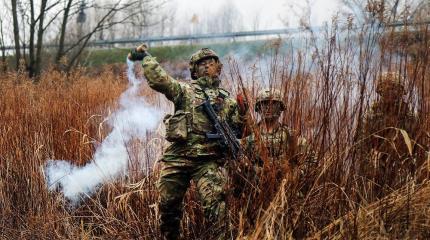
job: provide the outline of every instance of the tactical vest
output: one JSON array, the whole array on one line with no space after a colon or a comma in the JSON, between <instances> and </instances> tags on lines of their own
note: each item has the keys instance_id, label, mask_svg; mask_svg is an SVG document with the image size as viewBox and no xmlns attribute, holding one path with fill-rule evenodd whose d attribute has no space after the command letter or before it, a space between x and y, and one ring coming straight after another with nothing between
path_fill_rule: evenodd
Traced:
<instances>
[{"instance_id":1,"label":"tactical vest","mask_svg":"<svg viewBox=\"0 0 430 240\"><path fill-rule=\"evenodd\" d=\"M225 90L220 88L203 88L195 82L188 84L180 83L183 90L182 96L175 103L175 111L173 115L167 115L164 120L166 127L166 140L173 142L187 141L189 133L204 135L208 132L213 132L213 124L204 111L202 104L208 99L221 119L227 119L230 110L226 103L226 99L229 97L229 93Z\"/></svg>"},{"instance_id":2,"label":"tactical vest","mask_svg":"<svg viewBox=\"0 0 430 240\"><path fill-rule=\"evenodd\" d=\"M268 157L274 160L285 158L286 156L291 157L295 155L298 150L298 141L297 137L294 133L294 131L285 126L280 126L277 130L271 133L261 132L260 138L262 142L261 143L262 147L265 147L267 151ZM253 147L249 150L255 151L259 148L255 149L256 140L254 135L251 135L248 140L248 142ZM262 153L258 153L259 156Z\"/></svg>"}]
</instances>

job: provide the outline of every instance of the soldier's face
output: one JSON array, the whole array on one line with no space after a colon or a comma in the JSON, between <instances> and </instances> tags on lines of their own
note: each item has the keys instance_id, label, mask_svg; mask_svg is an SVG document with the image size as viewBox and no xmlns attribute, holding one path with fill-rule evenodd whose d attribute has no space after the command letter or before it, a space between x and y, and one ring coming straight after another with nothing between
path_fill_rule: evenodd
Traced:
<instances>
[{"instance_id":1,"label":"soldier's face","mask_svg":"<svg viewBox=\"0 0 430 240\"><path fill-rule=\"evenodd\" d=\"M389 86L391 85L383 87L385 88L380 93L381 97L384 101L389 102L394 102L399 99L400 99L403 94L402 91L394 86Z\"/></svg>"},{"instance_id":2,"label":"soldier's face","mask_svg":"<svg viewBox=\"0 0 430 240\"><path fill-rule=\"evenodd\" d=\"M220 69L219 64L214 58L209 58L203 60L198 63L198 69L197 74L198 72L198 77L217 77L219 74Z\"/></svg>"},{"instance_id":3,"label":"soldier's face","mask_svg":"<svg viewBox=\"0 0 430 240\"><path fill-rule=\"evenodd\" d=\"M387 102L395 102L396 98L396 95L394 93L390 92L384 92L382 93L381 94L381 98Z\"/></svg>"},{"instance_id":4,"label":"soldier's face","mask_svg":"<svg viewBox=\"0 0 430 240\"><path fill-rule=\"evenodd\" d=\"M282 110L282 108L281 103L280 103L276 101L266 101L261 103L259 112L262 118L264 119L268 119L275 120L279 118L281 114Z\"/></svg>"}]
</instances>

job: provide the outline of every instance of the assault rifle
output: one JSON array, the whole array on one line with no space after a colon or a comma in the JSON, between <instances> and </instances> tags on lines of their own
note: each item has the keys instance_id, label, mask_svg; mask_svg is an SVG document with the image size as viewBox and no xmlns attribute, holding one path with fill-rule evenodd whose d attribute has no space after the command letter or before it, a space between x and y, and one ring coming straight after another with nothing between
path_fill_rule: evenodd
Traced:
<instances>
[{"instance_id":1,"label":"assault rifle","mask_svg":"<svg viewBox=\"0 0 430 240\"><path fill-rule=\"evenodd\" d=\"M203 105L204 110L213 124L215 129L216 129L216 133L206 133L206 137L209 139L218 139L223 147L227 147L228 148L233 159L237 159L242 154L242 150L240 144L235 135L233 131L225 120L220 120L217 115L208 98L202 105Z\"/></svg>"}]
</instances>

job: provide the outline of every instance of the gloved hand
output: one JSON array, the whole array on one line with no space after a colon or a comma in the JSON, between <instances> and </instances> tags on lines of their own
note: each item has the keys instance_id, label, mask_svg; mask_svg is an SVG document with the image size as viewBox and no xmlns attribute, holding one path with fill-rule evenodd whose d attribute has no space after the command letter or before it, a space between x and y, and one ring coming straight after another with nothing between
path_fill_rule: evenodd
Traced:
<instances>
[{"instance_id":1,"label":"gloved hand","mask_svg":"<svg viewBox=\"0 0 430 240\"><path fill-rule=\"evenodd\" d=\"M247 113L249 106L249 105L246 99L244 94L243 93L239 93L236 98L236 102L237 100L239 114L243 116L244 115Z\"/></svg>"},{"instance_id":2,"label":"gloved hand","mask_svg":"<svg viewBox=\"0 0 430 240\"><path fill-rule=\"evenodd\" d=\"M147 56L151 56L147 51L148 47L144 44L143 44L138 47L134 49L132 49L130 53L128 55L128 59L132 61L141 61Z\"/></svg>"}]
</instances>

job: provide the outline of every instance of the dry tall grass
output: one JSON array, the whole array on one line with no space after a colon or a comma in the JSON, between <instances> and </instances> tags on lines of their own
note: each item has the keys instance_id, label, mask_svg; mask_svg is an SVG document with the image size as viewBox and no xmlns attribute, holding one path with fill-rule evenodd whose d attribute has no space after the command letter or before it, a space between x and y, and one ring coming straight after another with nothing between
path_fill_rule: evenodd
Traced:
<instances>
[{"instance_id":1,"label":"dry tall grass","mask_svg":"<svg viewBox=\"0 0 430 240\"><path fill-rule=\"evenodd\" d=\"M392 31L374 25L360 30L358 35L350 28L341 29L335 25L320 37L305 41L301 50L279 51L280 43L271 44L272 55L262 62L268 72L260 71L258 66L240 77L246 66L231 63L226 75L232 91L237 91L242 84L249 89L250 103L261 84L261 75L265 75L269 85L282 87L288 107L282 121L295 129L306 138L318 159L318 167L306 168L299 177L291 171L282 179L273 178L274 166L267 164L258 186L251 186L239 197L228 194L229 220L234 227L231 235L240 238L259 239L322 238L334 239L353 238L426 238L430 233L428 214L430 207L430 194L427 179L427 164L423 164L403 186L388 192L381 198L375 198L371 188L362 188L363 178L357 170L364 157L357 149L362 139L356 137L357 126L375 98L374 81L383 70L397 71L402 75L408 90L407 99L420 119L419 135L403 137L403 143L413 145L418 157L430 162L421 152L429 143L430 121L430 98L429 39L428 26L413 30ZM60 194L48 192L41 167L47 159L67 159L81 165L91 159L94 149L109 130L102 121L115 106L115 101L126 86L125 76L107 68L96 74L88 74L82 69L66 74L52 70L44 72L38 84L32 84L23 72L1 74L0 82L0 239L159 239L158 224L157 195L154 184L157 177L157 166L152 170L152 164L159 155L164 142L157 132L147 136L149 141L129 143L131 161L128 176L103 185L95 195L84 199L79 208L70 208ZM215 237L206 228L201 210L192 188L185 198L185 212L182 224L185 239L211 239ZM142 93L155 104L163 106L165 100L159 100L155 92L144 87ZM145 149L144 155L137 155L137 149ZM408 36L418 36L412 43ZM247 169L243 161L238 166Z\"/></svg>"},{"instance_id":2,"label":"dry tall grass","mask_svg":"<svg viewBox=\"0 0 430 240\"><path fill-rule=\"evenodd\" d=\"M305 167L304 173L298 177L293 168L281 181L260 182L262 192L254 191L251 202L266 207L260 212L256 206L251 204L251 217L243 219L236 218L241 227L240 234L251 239L286 239L307 237L317 239L370 239L427 238L430 231L426 214L430 206L430 195L427 190L428 160L430 117L429 38L428 25L423 27L395 29L383 27L375 23L361 28L358 33L347 25L342 27L335 24L318 37L311 32L311 40L305 43L303 49L285 54L279 53L277 41L273 43L274 47L269 65L268 84L275 86L281 86L284 91L287 107L283 121L307 138L318 158L318 167ZM401 187L387 184L393 188L383 189L360 171L370 154L359 150L367 143L367 139L381 134L377 132L363 137L358 134L363 119L372 104L378 97L375 92L376 79L385 71L393 71L400 74L402 83L406 86L407 95L405 99L419 119L419 126L416 132L406 132L402 129L391 129L397 132L397 139L391 143L392 149L400 155L409 151L412 156L409 162L415 169L407 174L399 170L391 176L378 173L384 183L397 182ZM250 74L247 88L252 89L259 81L257 76ZM244 215L250 214L249 208L243 208L238 211ZM242 82L236 75L231 77L237 82ZM233 61L233 69L238 69ZM280 188L272 188L274 183ZM271 174L269 169L265 174Z\"/></svg>"},{"instance_id":3,"label":"dry tall grass","mask_svg":"<svg viewBox=\"0 0 430 240\"><path fill-rule=\"evenodd\" d=\"M133 238L130 236L145 236L146 232L138 229L150 229L145 224L150 222L144 220L151 215L139 209L143 206L150 210L147 204L138 204L132 199L119 199L128 202L137 215L124 209L117 198L120 194L130 190L123 186L128 182L137 182L136 178L145 173L132 168L137 173L124 183L108 184L95 196L80 208L70 209L59 194L48 194L42 167L47 159L68 159L79 165L86 163L92 156L95 146L100 143L108 129L103 124L103 120L115 106L115 103L127 84L125 77L114 73L113 69L106 68L94 77L86 74L82 68L68 74L49 70L41 77L42 81L36 85L31 83L24 73L8 73L0 77L1 126L0 135L0 177L0 239L58 239L62 238L73 239L90 239L102 232L111 236L125 236L122 238ZM154 194L150 194L138 201L144 201L147 197L156 199ZM129 218L136 219L128 222ZM144 191L151 191L150 187Z\"/></svg>"}]
</instances>

